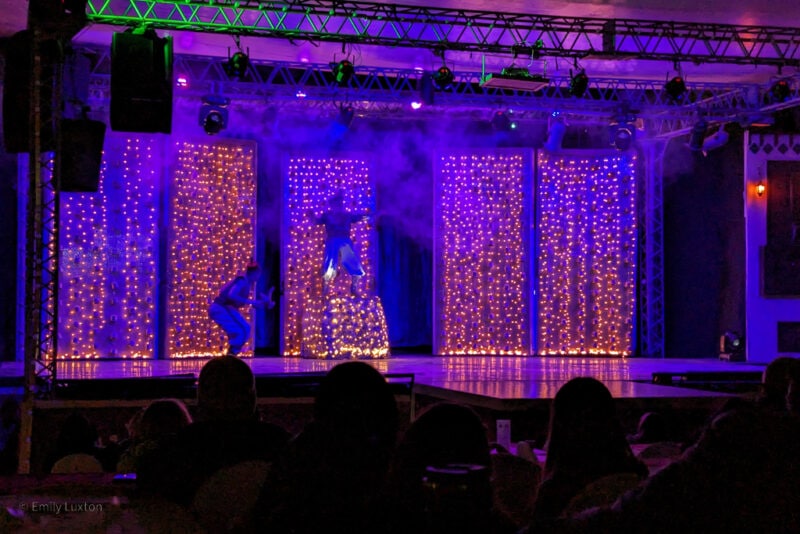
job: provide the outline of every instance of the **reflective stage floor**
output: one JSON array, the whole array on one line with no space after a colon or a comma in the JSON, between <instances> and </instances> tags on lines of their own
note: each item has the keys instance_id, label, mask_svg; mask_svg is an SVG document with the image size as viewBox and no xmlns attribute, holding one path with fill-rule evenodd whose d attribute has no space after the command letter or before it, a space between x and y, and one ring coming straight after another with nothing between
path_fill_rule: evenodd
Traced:
<instances>
[{"instance_id":1,"label":"reflective stage floor","mask_svg":"<svg viewBox=\"0 0 800 534\"><path fill-rule=\"evenodd\" d=\"M576 376L591 376L604 382L616 399L726 396L724 393L677 386L689 385L695 381L727 381L732 380L757 381L765 366L740 362L730 362L713 359L669 359L562 357L505 357L489 356L449 357L416 356L396 356L381 360L364 360L386 375L412 375L415 392L440 396L444 392L503 403L539 399L552 399L560 386ZM155 360L76 360L59 362L56 375L60 381L101 379L105 380L168 377L197 375L207 359ZM246 359L257 377L276 377L308 373L322 374L343 360L312 360L296 358L258 357ZM23 369L22 362L5 362L0 365L0 379L6 391L20 388Z\"/></svg>"}]
</instances>

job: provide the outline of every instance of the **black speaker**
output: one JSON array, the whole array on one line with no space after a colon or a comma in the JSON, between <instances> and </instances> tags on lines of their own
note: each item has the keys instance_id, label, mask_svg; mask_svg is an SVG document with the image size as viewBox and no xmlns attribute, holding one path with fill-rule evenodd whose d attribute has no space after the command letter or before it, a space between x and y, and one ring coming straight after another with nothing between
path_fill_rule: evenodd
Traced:
<instances>
[{"instance_id":1,"label":"black speaker","mask_svg":"<svg viewBox=\"0 0 800 534\"><path fill-rule=\"evenodd\" d=\"M141 34L127 32L114 34L112 42L111 57L111 87L110 108L111 128L116 131L162 133L171 133L172 109L172 73L173 51L171 37L159 38L153 30L148 30Z\"/></svg>"},{"instance_id":2,"label":"black speaker","mask_svg":"<svg viewBox=\"0 0 800 534\"><path fill-rule=\"evenodd\" d=\"M32 72L32 35L28 29L14 34L8 41L6 52L3 86L3 133L5 150L10 153L30 152L30 96L29 89ZM42 150L47 151L53 150L53 134L51 118L53 107L53 95L52 84L42 84L40 95L40 109L43 122L41 136ZM56 41L45 41L42 45L42 57L43 79L52 81L53 69L60 55Z\"/></svg>"},{"instance_id":3,"label":"black speaker","mask_svg":"<svg viewBox=\"0 0 800 534\"><path fill-rule=\"evenodd\" d=\"M98 189L103 146L106 126L103 122L88 119L72 120L67 119L62 121L62 145L60 190L66 192L96 192Z\"/></svg>"}]
</instances>

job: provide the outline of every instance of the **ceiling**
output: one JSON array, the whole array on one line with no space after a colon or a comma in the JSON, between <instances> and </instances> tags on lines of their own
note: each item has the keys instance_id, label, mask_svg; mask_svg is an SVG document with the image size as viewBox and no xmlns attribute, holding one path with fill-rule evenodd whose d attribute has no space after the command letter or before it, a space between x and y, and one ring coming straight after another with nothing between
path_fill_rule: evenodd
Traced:
<instances>
[{"instance_id":1,"label":"ceiling","mask_svg":"<svg viewBox=\"0 0 800 534\"><path fill-rule=\"evenodd\" d=\"M568 1L548 0L542 1L504 0L502 11L508 13L526 13L561 16L719 23L764 26L786 26L785 21L800 21L800 2L793 0L754 1L750 0L611 0ZM242 37L241 44L254 59L324 63L349 56L357 66L437 68L441 62L431 51L408 48L403 49L361 45L351 46L343 53L341 45L333 43L314 43L255 37ZM710 64L698 65L687 63L678 66L687 81L767 83L778 74L776 67L767 66ZM638 60L632 61L583 60L580 65L595 76L646 79L666 79L675 73L675 66L671 62ZM235 45L232 36L192 32L164 31L173 35L176 53L226 57ZM446 61L453 70L475 72L480 70L482 60L491 69L508 66L512 56L487 56L466 52L447 52ZM0 38L25 28L27 1L2 0L3 16L0 20ZM402 0L402 4L455 9L490 10L498 4L485 0ZM109 45L112 32L120 31L120 27L95 25L84 29L74 40L78 42ZM528 64L532 72L542 70L549 74L566 74L573 65L571 60L548 59L546 65L542 60ZM796 69L783 68L782 75L793 74Z\"/></svg>"}]
</instances>

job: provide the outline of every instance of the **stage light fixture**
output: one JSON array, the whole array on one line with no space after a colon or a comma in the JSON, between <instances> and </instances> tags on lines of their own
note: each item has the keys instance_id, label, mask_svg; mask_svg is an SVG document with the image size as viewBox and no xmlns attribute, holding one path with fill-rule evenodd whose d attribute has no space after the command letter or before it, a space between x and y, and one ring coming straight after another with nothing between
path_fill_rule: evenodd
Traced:
<instances>
[{"instance_id":1,"label":"stage light fixture","mask_svg":"<svg viewBox=\"0 0 800 534\"><path fill-rule=\"evenodd\" d=\"M609 143L620 151L625 151L631 148L636 139L637 123L643 122L635 116L638 111L630 109L630 103L625 102L621 104L616 113L609 126Z\"/></svg>"},{"instance_id":2,"label":"stage light fixture","mask_svg":"<svg viewBox=\"0 0 800 534\"><path fill-rule=\"evenodd\" d=\"M439 90L447 90L451 89L455 78L453 73L447 66L443 65L436 71L432 74L432 80L435 87Z\"/></svg>"},{"instance_id":3,"label":"stage light fixture","mask_svg":"<svg viewBox=\"0 0 800 534\"><path fill-rule=\"evenodd\" d=\"M203 103L200 109L199 116L199 123L207 134L214 135L226 128L228 120L228 112L227 107L230 103L230 99L217 95L207 95L203 97Z\"/></svg>"},{"instance_id":4,"label":"stage light fixture","mask_svg":"<svg viewBox=\"0 0 800 534\"><path fill-rule=\"evenodd\" d=\"M353 121L355 113L353 107L348 105L339 107L339 113L335 120L335 122L345 128L349 128Z\"/></svg>"},{"instance_id":5,"label":"stage light fixture","mask_svg":"<svg viewBox=\"0 0 800 534\"><path fill-rule=\"evenodd\" d=\"M563 139L567 129L567 124L565 119L557 110L551 114L548 123L548 136L546 141L543 146L547 151L552 152L560 150L562 146Z\"/></svg>"},{"instance_id":6,"label":"stage light fixture","mask_svg":"<svg viewBox=\"0 0 800 534\"><path fill-rule=\"evenodd\" d=\"M792 92L791 83L789 79L781 79L776 82L771 86L770 93L773 102L783 102L787 101L790 97Z\"/></svg>"},{"instance_id":7,"label":"stage light fixture","mask_svg":"<svg viewBox=\"0 0 800 534\"><path fill-rule=\"evenodd\" d=\"M249 56L240 50L233 54L224 65L224 69L229 77L235 77L241 79L245 77L249 62Z\"/></svg>"},{"instance_id":8,"label":"stage light fixture","mask_svg":"<svg viewBox=\"0 0 800 534\"><path fill-rule=\"evenodd\" d=\"M689 149L693 152L698 152L702 151L708 127L708 123L702 118L693 125L688 144Z\"/></svg>"},{"instance_id":9,"label":"stage light fixture","mask_svg":"<svg viewBox=\"0 0 800 534\"><path fill-rule=\"evenodd\" d=\"M717 131L704 139L702 146L702 151L704 155L713 150L720 148L726 144L729 139L729 135L725 129L725 125L721 125Z\"/></svg>"},{"instance_id":10,"label":"stage light fixture","mask_svg":"<svg viewBox=\"0 0 800 534\"><path fill-rule=\"evenodd\" d=\"M629 149L635 140L635 128L633 124L616 124L611 127L611 145L620 151L624 151Z\"/></svg>"},{"instance_id":11,"label":"stage light fixture","mask_svg":"<svg viewBox=\"0 0 800 534\"><path fill-rule=\"evenodd\" d=\"M498 111L494 113L494 114L490 122L493 128L497 131L507 131L513 129L515 127L513 122L504 111Z\"/></svg>"},{"instance_id":12,"label":"stage light fixture","mask_svg":"<svg viewBox=\"0 0 800 534\"><path fill-rule=\"evenodd\" d=\"M433 77L431 73L423 73L419 80L418 87L419 85L419 100L417 101L421 105L433 105L435 101L434 92L435 94L435 86L433 81Z\"/></svg>"},{"instance_id":13,"label":"stage light fixture","mask_svg":"<svg viewBox=\"0 0 800 534\"><path fill-rule=\"evenodd\" d=\"M341 86L347 85L349 81L355 73L354 65L348 59L344 59L332 65L333 74L338 85Z\"/></svg>"},{"instance_id":14,"label":"stage light fixture","mask_svg":"<svg viewBox=\"0 0 800 534\"><path fill-rule=\"evenodd\" d=\"M676 101L680 100L686 92L687 88L685 82L681 76L675 76L667 82L665 86L665 90L672 99Z\"/></svg>"},{"instance_id":15,"label":"stage light fixture","mask_svg":"<svg viewBox=\"0 0 800 534\"><path fill-rule=\"evenodd\" d=\"M584 95L588 87L589 78L584 69L581 69L573 75L570 69L571 80L570 78L569 91L570 95L579 98Z\"/></svg>"},{"instance_id":16,"label":"stage light fixture","mask_svg":"<svg viewBox=\"0 0 800 534\"><path fill-rule=\"evenodd\" d=\"M719 357L721 360L736 361L745 361L745 346L744 337L735 331L726 331L720 338L720 343L719 347L720 353Z\"/></svg>"}]
</instances>

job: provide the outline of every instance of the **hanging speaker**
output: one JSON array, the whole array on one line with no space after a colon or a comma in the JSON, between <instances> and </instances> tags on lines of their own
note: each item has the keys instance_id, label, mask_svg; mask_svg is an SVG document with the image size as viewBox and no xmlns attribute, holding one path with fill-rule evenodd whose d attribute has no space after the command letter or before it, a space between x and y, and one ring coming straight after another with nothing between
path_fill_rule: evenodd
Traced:
<instances>
[{"instance_id":1,"label":"hanging speaker","mask_svg":"<svg viewBox=\"0 0 800 534\"><path fill-rule=\"evenodd\" d=\"M162 133L170 133L172 118L172 73L173 51L171 37L159 38L153 30L146 30L143 34L128 32L114 34L112 42L111 57L111 87L110 108L111 128L116 131Z\"/></svg>"},{"instance_id":2,"label":"hanging speaker","mask_svg":"<svg viewBox=\"0 0 800 534\"><path fill-rule=\"evenodd\" d=\"M67 119L62 121L62 145L60 191L67 192L94 192L98 190L103 147L106 125L100 121L84 119L74 120Z\"/></svg>"}]
</instances>

